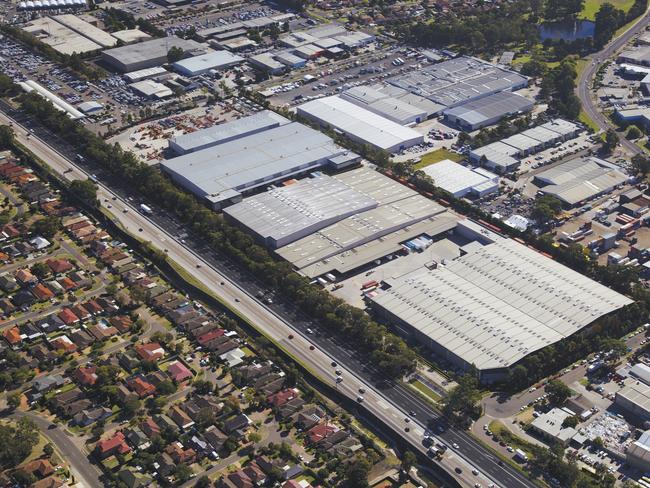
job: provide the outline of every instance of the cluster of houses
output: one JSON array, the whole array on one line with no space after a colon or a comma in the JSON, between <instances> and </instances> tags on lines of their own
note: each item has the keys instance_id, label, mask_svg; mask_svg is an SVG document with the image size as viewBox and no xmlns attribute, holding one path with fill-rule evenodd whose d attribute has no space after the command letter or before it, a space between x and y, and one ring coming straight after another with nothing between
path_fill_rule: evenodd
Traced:
<instances>
[{"instance_id":1,"label":"cluster of houses","mask_svg":"<svg viewBox=\"0 0 650 488\"><path fill-rule=\"evenodd\" d=\"M45 458L41 458L26 462L18 466L11 474L15 480L20 474L20 479L31 479L36 480L30 485L30 488L56 488L64 486L64 481L57 471L57 468L51 464L50 460ZM2 473L0 480L0 486L17 486L11 480L9 473Z\"/></svg>"}]
</instances>

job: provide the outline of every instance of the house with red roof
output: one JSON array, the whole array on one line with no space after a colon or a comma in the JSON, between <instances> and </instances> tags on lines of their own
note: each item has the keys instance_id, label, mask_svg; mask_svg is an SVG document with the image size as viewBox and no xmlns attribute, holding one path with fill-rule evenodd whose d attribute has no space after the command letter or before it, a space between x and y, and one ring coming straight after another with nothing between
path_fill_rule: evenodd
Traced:
<instances>
[{"instance_id":1,"label":"house with red roof","mask_svg":"<svg viewBox=\"0 0 650 488\"><path fill-rule=\"evenodd\" d=\"M95 452L100 459L104 459L115 454L127 454L131 449L127 443L124 435L122 431L117 431L111 438L98 442L95 448Z\"/></svg>"},{"instance_id":2,"label":"house with red roof","mask_svg":"<svg viewBox=\"0 0 650 488\"><path fill-rule=\"evenodd\" d=\"M17 282L24 286L30 286L38 283L38 278L32 274L30 270L26 268L16 270L14 276Z\"/></svg>"},{"instance_id":3,"label":"house with red roof","mask_svg":"<svg viewBox=\"0 0 650 488\"><path fill-rule=\"evenodd\" d=\"M192 448L186 448L179 442L177 441L170 444L164 451L171 456L175 463L180 464L191 464L195 462L197 457L196 451Z\"/></svg>"},{"instance_id":4,"label":"house with red roof","mask_svg":"<svg viewBox=\"0 0 650 488\"><path fill-rule=\"evenodd\" d=\"M110 324L114 327L121 333L125 333L129 331L133 324L133 321L127 316L114 316L109 319Z\"/></svg>"},{"instance_id":5,"label":"house with red roof","mask_svg":"<svg viewBox=\"0 0 650 488\"><path fill-rule=\"evenodd\" d=\"M179 361L175 361L169 364L167 373L169 374L176 383L180 383L188 379L193 377L192 373L184 364Z\"/></svg>"},{"instance_id":6,"label":"house with red roof","mask_svg":"<svg viewBox=\"0 0 650 488\"><path fill-rule=\"evenodd\" d=\"M332 424L328 423L323 423L315 426L310 429L307 433L309 440L312 444L317 444L322 442L335 435L340 429L336 426Z\"/></svg>"},{"instance_id":7,"label":"house with red roof","mask_svg":"<svg viewBox=\"0 0 650 488\"><path fill-rule=\"evenodd\" d=\"M96 371L97 367L93 365L87 367L81 366L74 371L74 377L77 382L82 385L87 386L91 386L95 384L98 378Z\"/></svg>"},{"instance_id":8,"label":"house with red roof","mask_svg":"<svg viewBox=\"0 0 650 488\"><path fill-rule=\"evenodd\" d=\"M75 324L79 322L79 317L71 311L72 310L66 307L61 310L57 315L67 326Z\"/></svg>"},{"instance_id":9,"label":"house with red roof","mask_svg":"<svg viewBox=\"0 0 650 488\"><path fill-rule=\"evenodd\" d=\"M3 336L8 343L13 347L16 346L22 342L22 338L18 327L13 327L3 332Z\"/></svg>"},{"instance_id":10,"label":"house with red roof","mask_svg":"<svg viewBox=\"0 0 650 488\"><path fill-rule=\"evenodd\" d=\"M304 480L299 481L293 480L287 480L282 486L282 488L313 488L313 487L308 481Z\"/></svg>"},{"instance_id":11,"label":"house with red roof","mask_svg":"<svg viewBox=\"0 0 650 488\"><path fill-rule=\"evenodd\" d=\"M142 360L149 361L156 361L164 357L165 352L161 345L155 341L151 343L143 344L135 346L135 350L138 355Z\"/></svg>"},{"instance_id":12,"label":"house with red roof","mask_svg":"<svg viewBox=\"0 0 650 488\"><path fill-rule=\"evenodd\" d=\"M101 306L96 300L92 299L83 304L84 308L85 308L93 315L98 315L104 312L104 310Z\"/></svg>"},{"instance_id":13,"label":"house with red roof","mask_svg":"<svg viewBox=\"0 0 650 488\"><path fill-rule=\"evenodd\" d=\"M274 407L279 407L296 398L298 398L299 394L299 390L295 388L291 388L289 389L285 389L278 392L270 395L267 397L267 401Z\"/></svg>"},{"instance_id":14,"label":"house with red roof","mask_svg":"<svg viewBox=\"0 0 650 488\"><path fill-rule=\"evenodd\" d=\"M142 431L150 438L156 435L160 435L161 429L155 421L150 417L141 422L139 426Z\"/></svg>"},{"instance_id":15,"label":"house with red roof","mask_svg":"<svg viewBox=\"0 0 650 488\"><path fill-rule=\"evenodd\" d=\"M81 320L86 320L92 317L92 316L88 311L86 308L79 304L71 307L70 308L73 313Z\"/></svg>"},{"instance_id":16,"label":"house with red roof","mask_svg":"<svg viewBox=\"0 0 650 488\"><path fill-rule=\"evenodd\" d=\"M155 393L155 387L150 383L145 380L140 376L136 376L127 382L128 387L137 394L140 398L144 398Z\"/></svg>"},{"instance_id":17,"label":"house with red roof","mask_svg":"<svg viewBox=\"0 0 650 488\"><path fill-rule=\"evenodd\" d=\"M75 282L67 276L57 280L58 283L67 291L74 290L77 286Z\"/></svg>"},{"instance_id":18,"label":"house with red roof","mask_svg":"<svg viewBox=\"0 0 650 488\"><path fill-rule=\"evenodd\" d=\"M67 353L71 353L76 351L77 347L66 335L62 335L52 340L51 343L54 348L58 350L62 350Z\"/></svg>"},{"instance_id":19,"label":"house with red roof","mask_svg":"<svg viewBox=\"0 0 650 488\"><path fill-rule=\"evenodd\" d=\"M53 297L54 297L54 293L47 287L44 284L40 283L31 289L32 294L39 300L44 301L48 300Z\"/></svg>"},{"instance_id":20,"label":"house with red roof","mask_svg":"<svg viewBox=\"0 0 650 488\"><path fill-rule=\"evenodd\" d=\"M65 273L72 270L75 267L68 260L64 259L48 259L45 263L49 266L53 273L58 274Z\"/></svg>"},{"instance_id":21,"label":"house with red roof","mask_svg":"<svg viewBox=\"0 0 650 488\"><path fill-rule=\"evenodd\" d=\"M239 470L228 475L228 479L232 484L238 488L254 488L254 485L252 481L246 474L243 470Z\"/></svg>"},{"instance_id":22,"label":"house with red roof","mask_svg":"<svg viewBox=\"0 0 650 488\"><path fill-rule=\"evenodd\" d=\"M209 342L213 340L223 336L226 332L222 329L214 329L210 331L203 334L197 338L197 342L202 346L206 346Z\"/></svg>"}]
</instances>

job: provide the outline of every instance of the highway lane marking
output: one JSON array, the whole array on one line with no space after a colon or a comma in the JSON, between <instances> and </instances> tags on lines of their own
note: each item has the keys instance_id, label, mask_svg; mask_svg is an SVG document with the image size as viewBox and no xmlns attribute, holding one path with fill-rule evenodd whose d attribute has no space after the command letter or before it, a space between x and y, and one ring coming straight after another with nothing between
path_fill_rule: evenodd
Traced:
<instances>
[{"instance_id":1,"label":"highway lane marking","mask_svg":"<svg viewBox=\"0 0 650 488\"><path fill-rule=\"evenodd\" d=\"M380 398L377 402L377 403L382 409L387 410L391 409L391 406L381 399Z\"/></svg>"}]
</instances>

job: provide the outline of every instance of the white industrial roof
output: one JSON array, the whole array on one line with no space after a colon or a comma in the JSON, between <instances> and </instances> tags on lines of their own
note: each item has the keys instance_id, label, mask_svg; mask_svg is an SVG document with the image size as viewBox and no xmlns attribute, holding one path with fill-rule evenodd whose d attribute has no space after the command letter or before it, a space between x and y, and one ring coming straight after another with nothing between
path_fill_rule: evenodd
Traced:
<instances>
[{"instance_id":1,"label":"white industrial roof","mask_svg":"<svg viewBox=\"0 0 650 488\"><path fill-rule=\"evenodd\" d=\"M616 398L621 397L631 403L648 412L650 412L650 386L643 383L637 383L627 384L620 390L616 394Z\"/></svg>"},{"instance_id":2,"label":"white industrial roof","mask_svg":"<svg viewBox=\"0 0 650 488\"><path fill-rule=\"evenodd\" d=\"M62 14L54 17L54 20L68 27L72 30L102 46L103 47L111 47L117 44L117 38L72 14Z\"/></svg>"},{"instance_id":3,"label":"white industrial roof","mask_svg":"<svg viewBox=\"0 0 650 488\"><path fill-rule=\"evenodd\" d=\"M124 74L124 77L128 80L133 82L138 81L145 78L154 77L161 74L168 73L163 67L153 67L151 68L146 68L130 72Z\"/></svg>"},{"instance_id":4,"label":"white industrial roof","mask_svg":"<svg viewBox=\"0 0 650 488\"><path fill-rule=\"evenodd\" d=\"M141 81L135 82L130 84L129 87L148 97L162 98L170 96L173 94L172 90L168 87L158 82L146 79Z\"/></svg>"},{"instance_id":5,"label":"white industrial roof","mask_svg":"<svg viewBox=\"0 0 650 488\"><path fill-rule=\"evenodd\" d=\"M455 195L463 196L465 193L486 183L493 183L499 180L497 176L484 171L483 173L475 171L471 168L459 164L450 160L444 160L437 163L422 168L423 172L434 180L435 185Z\"/></svg>"},{"instance_id":6,"label":"white industrial roof","mask_svg":"<svg viewBox=\"0 0 650 488\"><path fill-rule=\"evenodd\" d=\"M390 282L391 288L373 297L375 303L469 364L474 364L480 370L505 368L514 364L527 355L571 335L602 316L633 301L513 240L495 237L493 242L433 270L425 269L412 272Z\"/></svg>"},{"instance_id":7,"label":"white industrial roof","mask_svg":"<svg viewBox=\"0 0 650 488\"><path fill-rule=\"evenodd\" d=\"M572 122L561 119L558 118L546 123L539 126L553 131L561 135L566 136L575 133L581 128Z\"/></svg>"},{"instance_id":8,"label":"white industrial roof","mask_svg":"<svg viewBox=\"0 0 650 488\"><path fill-rule=\"evenodd\" d=\"M638 363L631 367L629 373L633 376L641 380L648 385L650 385L650 366L643 363Z\"/></svg>"},{"instance_id":9,"label":"white industrial roof","mask_svg":"<svg viewBox=\"0 0 650 488\"><path fill-rule=\"evenodd\" d=\"M198 73L212 69L222 69L244 61L244 58L231 53L228 51L222 50L208 53L184 59L174 63L173 67L187 73Z\"/></svg>"},{"instance_id":10,"label":"white industrial roof","mask_svg":"<svg viewBox=\"0 0 650 488\"><path fill-rule=\"evenodd\" d=\"M83 53L94 51L101 49L100 44L74 31L68 27L58 22L54 18L44 17L32 21L23 27L23 30L32 34L37 37L43 42L49 45L57 51L64 54Z\"/></svg>"},{"instance_id":11,"label":"white industrial roof","mask_svg":"<svg viewBox=\"0 0 650 488\"><path fill-rule=\"evenodd\" d=\"M225 209L224 213L235 219L274 247L288 243L349 216L376 207L379 203L370 197L354 189L339 179L321 174L247 198L243 201Z\"/></svg>"},{"instance_id":12,"label":"white industrial roof","mask_svg":"<svg viewBox=\"0 0 650 488\"><path fill-rule=\"evenodd\" d=\"M566 408L553 408L553 409L542 414L533 420L532 425L534 427L548 436L552 437L562 442L565 442L572 438L578 432L572 427L563 427L563 423L566 418L576 415L575 413Z\"/></svg>"},{"instance_id":13,"label":"white industrial roof","mask_svg":"<svg viewBox=\"0 0 650 488\"><path fill-rule=\"evenodd\" d=\"M417 144L423 140L423 135L412 129L403 126L336 96L330 96L305 103L298 107L298 114L314 118L370 145L386 150L391 151L400 146Z\"/></svg>"},{"instance_id":14,"label":"white industrial roof","mask_svg":"<svg viewBox=\"0 0 650 488\"><path fill-rule=\"evenodd\" d=\"M508 145L513 147L521 151L527 151L535 148L540 145L540 142L527 136L523 133L519 133L504 139L501 142Z\"/></svg>"},{"instance_id":15,"label":"white industrial roof","mask_svg":"<svg viewBox=\"0 0 650 488\"><path fill-rule=\"evenodd\" d=\"M341 93L341 98L374 112L398 123L404 125L418 118L425 119L427 115L427 111L400 99L391 96L372 87L365 86L351 88Z\"/></svg>"}]
</instances>

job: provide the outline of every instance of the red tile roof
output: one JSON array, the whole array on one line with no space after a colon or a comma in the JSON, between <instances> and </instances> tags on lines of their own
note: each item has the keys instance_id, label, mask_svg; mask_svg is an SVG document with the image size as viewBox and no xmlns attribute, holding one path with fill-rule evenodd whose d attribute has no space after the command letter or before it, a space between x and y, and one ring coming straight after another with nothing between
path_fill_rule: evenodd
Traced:
<instances>
[{"instance_id":1,"label":"red tile roof","mask_svg":"<svg viewBox=\"0 0 650 488\"><path fill-rule=\"evenodd\" d=\"M268 396L267 399L270 404L276 407L279 407L285 404L289 401L299 396L299 392L295 387L290 389L286 389L276 393Z\"/></svg>"},{"instance_id":2,"label":"red tile roof","mask_svg":"<svg viewBox=\"0 0 650 488\"><path fill-rule=\"evenodd\" d=\"M130 448L126 442L125 435L119 430L114 436L106 440L100 441L97 443L96 448L97 452L103 457L118 453L125 454L129 452Z\"/></svg>"},{"instance_id":3,"label":"red tile roof","mask_svg":"<svg viewBox=\"0 0 650 488\"><path fill-rule=\"evenodd\" d=\"M12 345L16 345L22 341L18 327L14 327L5 331L3 334L4 338Z\"/></svg>"},{"instance_id":4,"label":"red tile roof","mask_svg":"<svg viewBox=\"0 0 650 488\"><path fill-rule=\"evenodd\" d=\"M61 273L69 271L73 269L73 265L67 260L63 259L50 259L46 261L46 263L54 273Z\"/></svg>"},{"instance_id":5,"label":"red tile roof","mask_svg":"<svg viewBox=\"0 0 650 488\"><path fill-rule=\"evenodd\" d=\"M57 315L66 325L70 325L75 323L79 321L79 317L78 317L68 308L63 308Z\"/></svg>"},{"instance_id":6,"label":"red tile roof","mask_svg":"<svg viewBox=\"0 0 650 488\"><path fill-rule=\"evenodd\" d=\"M191 372L184 364L179 361L175 361L169 365L168 369L168 373L173 379L175 382L179 383L193 376Z\"/></svg>"},{"instance_id":7,"label":"red tile roof","mask_svg":"<svg viewBox=\"0 0 650 488\"><path fill-rule=\"evenodd\" d=\"M160 344L156 342L135 346L135 350L141 359L149 361L155 361L164 357L164 350Z\"/></svg>"},{"instance_id":8,"label":"red tile roof","mask_svg":"<svg viewBox=\"0 0 650 488\"><path fill-rule=\"evenodd\" d=\"M141 398L143 398L155 393L155 387L149 383L139 376L138 376L128 382L128 386Z\"/></svg>"},{"instance_id":9,"label":"red tile roof","mask_svg":"<svg viewBox=\"0 0 650 488\"><path fill-rule=\"evenodd\" d=\"M307 433L309 438L312 443L317 443L321 441L326 439L334 434L339 431L339 428L334 425L326 423L322 423L324 424L319 424L311 428Z\"/></svg>"},{"instance_id":10,"label":"red tile roof","mask_svg":"<svg viewBox=\"0 0 650 488\"><path fill-rule=\"evenodd\" d=\"M198 337L197 342L203 346L204 346L211 341L220 337L224 335L225 331L222 329L214 329Z\"/></svg>"},{"instance_id":11,"label":"red tile roof","mask_svg":"<svg viewBox=\"0 0 650 488\"><path fill-rule=\"evenodd\" d=\"M80 384L89 386L95 384L98 378L95 372L97 367L93 365L88 367L79 367L74 373L75 378Z\"/></svg>"}]
</instances>

